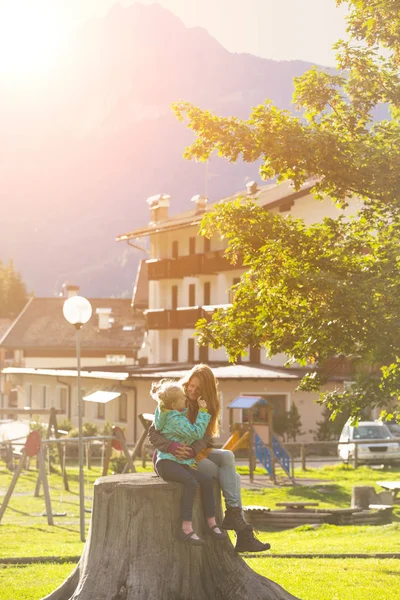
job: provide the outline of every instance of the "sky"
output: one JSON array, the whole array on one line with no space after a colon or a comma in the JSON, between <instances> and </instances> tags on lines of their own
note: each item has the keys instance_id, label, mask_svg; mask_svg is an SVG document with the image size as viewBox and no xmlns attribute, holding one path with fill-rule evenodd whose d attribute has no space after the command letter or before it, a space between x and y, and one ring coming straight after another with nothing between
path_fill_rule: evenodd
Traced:
<instances>
[{"instance_id":1,"label":"sky","mask_svg":"<svg viewBox=\"0 0 400 600\"><path fill-rule=\"evenodd\" d=\"M345 22L346 6L337 7L334 0L157 0L179 17L189 27L202 26L226 48L233 52L246 52L266 58L281 60L299 59L330 66L334 66L334 53L331 47L337 39L345 36ZM52 56L59 41L68 36L69 32L88 19L103 16L117 3L128 6L138 0L72 0L0 0L0 67L15 69L26 66L26 62L39 64ZM29 46L24 41L31 40L29 57L23 49ZM139 0L144 4L151 4L154 0Z\"/></svg>"}]
</instances>

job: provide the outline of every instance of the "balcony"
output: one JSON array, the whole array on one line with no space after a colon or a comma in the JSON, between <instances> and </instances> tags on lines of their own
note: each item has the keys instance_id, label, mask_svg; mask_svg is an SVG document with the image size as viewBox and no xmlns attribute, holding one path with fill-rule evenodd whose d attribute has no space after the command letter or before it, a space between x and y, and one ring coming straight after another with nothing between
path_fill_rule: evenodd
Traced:
<instances>
[{"instance_id":1,"label":"balcony","mask_svg":"<svg viewBox=\"0 0 400 600\"><path fill-rule=\"evenodd\" d=\"M173 328L182 329L193 329L196 323L199 319L203 317L203 311L201 307L185 307L183 308L178 308L177 310L171 311L173 314L171 319L173 324Z\"/></svg>"},{"instance_id":2,"label":"balcony","mask_svg":"<svg viewBox=\"0 0 400 600\"><path fill-rule=\"evenodd\" d=\"M228 262L224 255L224 250L219 250L206 253L202 255L202 267L201 274L207 275L211 274L215 274L229 270L231 270L243 268L243 265L241 261L234 265Z\"/></svg>"},{"instance_id":3,"label":"balcony","mask_svg":"<svg viewBox=\"0 0 400 600\"><path fill-rule=\"evenodd\" d=\"M171 273L170 277L179 279L190 276L195 276L201 274L202 270L202 262L203 254L193 254L178 257L175 259L171 259L170 273Z\"/></svg>"},{"instance_id":4,"label":"balcony","mask_svg":"<svg viewBox=\"0 0 400 600\"><path fill-rule=\"evenodd\" d=\"M152 259L146 261L148 268L148 280L155 280L166 279L170 278L170 267L171 259Z\"/></svg>"},{"instance_id":5,"label":"balcony","mask_svg":"<svg viewBox=\"0 0 400 600\"><path fill-rule=\"evenodd\" d=\"M149 280L155 280L175 278L180 279L190 276L206 275L217 274L221 272L242 268L243 266L241 262L235 265L230 264L224 256L224 250L218 250L202 254L196 254L181 256L174 259L152 259L147 261L148 269L148 276Z\"/></svg>"},{"instance_id":6,"label":"balcony","mask_svg":"<svg viewBox=\"0 0 400 600\"><path fill-rule=\"evenodd\" d=\"M146 310L146 326L147 330L186 329L194 329L196 322L203 317L208 317L211 313L204 311L202 307L184 307L176 309L164 309Z\"/></svg>"},{"instance_id":7,"label":"balcony","mask_svg":"<svg viewBox=\"0 0 400 600\"><path fill-rule=\"evenodd\" d=\"M162 330L171 328L170 325L170 314L172 311L165 309L159 309L155 310L149 310L145 311L146 321L146 330Z\"/></svg>"}]
</instances>

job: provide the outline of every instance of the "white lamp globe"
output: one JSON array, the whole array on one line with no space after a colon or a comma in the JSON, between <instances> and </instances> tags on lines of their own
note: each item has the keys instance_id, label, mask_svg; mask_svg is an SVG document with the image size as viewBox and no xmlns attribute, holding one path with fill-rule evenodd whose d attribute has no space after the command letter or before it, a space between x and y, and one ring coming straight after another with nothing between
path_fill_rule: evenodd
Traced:
<instances>
[{"instance_id":1,"label":"white lamp globe","mask_svg":"<svg viewBox=\"0 0 400 600\"><path fill-rule=\"evenodd\" d=\"M85 298L81 296L72 296L65 301L63 307L63 313L65 318L70 324L75 325L82 325L88 322L91 317L92 313L92 307L89 301Z\"/></svg>"}]
</instances>

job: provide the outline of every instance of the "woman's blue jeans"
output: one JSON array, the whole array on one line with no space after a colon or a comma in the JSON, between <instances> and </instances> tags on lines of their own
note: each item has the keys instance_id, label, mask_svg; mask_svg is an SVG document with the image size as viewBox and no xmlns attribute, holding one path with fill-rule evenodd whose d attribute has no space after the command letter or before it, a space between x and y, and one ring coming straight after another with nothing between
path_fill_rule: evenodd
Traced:
<instances>
[{"instance_id":1,"label":"woman's blue jeans","mask_svg":"<svg viewBox=\"0 0 400 600\"><path fill-rule=\"evenodd\" d=\"M218 479L225 501L227 507L242 507L241 496L241 483L240 476L236 471L235 456L230 450L216 449L212 449L207 458L202 459L198 464L198 470L203 473Z\"/></svg>"}]
</instances>

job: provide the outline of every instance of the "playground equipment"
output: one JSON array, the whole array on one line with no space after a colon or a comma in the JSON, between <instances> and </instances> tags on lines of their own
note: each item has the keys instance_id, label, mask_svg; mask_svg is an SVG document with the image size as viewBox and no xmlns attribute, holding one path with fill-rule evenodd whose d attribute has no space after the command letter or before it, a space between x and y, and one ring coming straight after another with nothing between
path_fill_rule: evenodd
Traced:
<instances>
[{"instance_id":1,"label":"playground equipment","mask_svg":"<svg viewBox=\"0 0 400 600\"><path fill-rule=\"evenodd\" d=\"M276 484L276 464L278 463L290 479L294 481L292 471L291 458L287 451L280 444L273 431L273 408L264 397L257 396L239 396L228 405L230 429L231 435L223 447L234 452L242 448L248 449L250 481L254 481L254 472L257 459L264 466L272 481ZM234 416L233 412L236 409L247 410L248 422L234 422Z\"/></svg>"},{"instance_id":2,"label":"playground equipment","mask_svg":"<svg viewBox=\"0 0 400 600\"><path fill-rule=\"evenodd\" d=\"M39 472L43 482L47 519L49 525L53 525L53 517L46 470L42 445L39 432L35 430L30 433L27 439L21 454L21 458L15 471L9 488L5 496L3 503L0 508L0 522L11 497L20 474L27 458L37 456L38 458Z\"/></svg>"},{"instance_id":3,"label":"playground equipment","mask_svg":"<svg viewBox=\"0 0 400 600\"><path fill-rule=\"evenodd\" d=\"M35 430L28 435L25 445L22 450L18 465L14 473L13 478L0 509L0 523L20 475L27 459L37 456L39 469L34 495L39 496L40 488L43 484L46 510L43 516L47 516L48 525L54 525L53 516L65 516L66 513L53 513L52 509L44 455L44 449L47 445L56 444L59 449L64 445L78 442L78 438L62 438L58 437L41 440L39 431ZM132 456L129 452L124 433L120 427L113 427L111 436L91 436L83 437L83 441L88 443L100 440L106 443L105 457L103 463L103 476L107 475L111 454L113 448L124 453L127 461L124 471L136 472L133 460L140 454L149 427L152 421L152 415L141 414L139 417L144 429L141 436L133 449ZM61 454L63 462L60 461L63 474L64 487L68 492L68 481L65 466L65 448ZM52 421L49 432L55 424L55 431L58 431L56 422ZM84 509L89 513L92 509Z\"/></svg>"}]
</instances>

